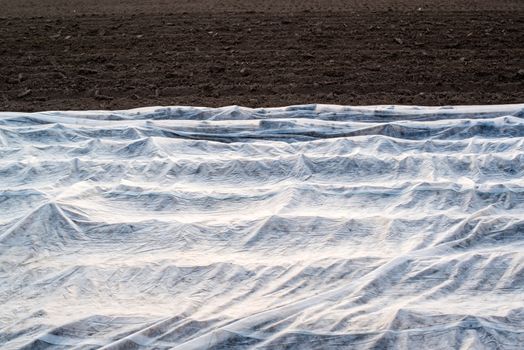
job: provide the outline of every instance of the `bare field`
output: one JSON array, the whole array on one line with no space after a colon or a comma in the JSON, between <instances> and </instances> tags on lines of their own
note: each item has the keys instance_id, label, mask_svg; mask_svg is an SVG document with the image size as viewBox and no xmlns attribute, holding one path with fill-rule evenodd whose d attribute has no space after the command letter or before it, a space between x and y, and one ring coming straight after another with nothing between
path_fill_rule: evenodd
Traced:
<instances>
[{"instance_id":1,"label":"bare field","mask_svg":"<svg viewBox=\"0 0 524 350\"><path fill-rule=\"evenodd\" d=\"M0 2L5 11L0 23L0 109L30 111L55 109L119 109L150 105L199 105L216 106L236 104L254 107L312 103L367 105L372 104L412 104L427 105L516 103L524 101L524 5L517 1L473 1L456 4L452 2L378 1L364 5L357 1L253 2L228 1L218 6L214 1L196 1L172 4L166 1L137 2L51 1L17 3L5 0Z\"/></svg>"}]
</instances>

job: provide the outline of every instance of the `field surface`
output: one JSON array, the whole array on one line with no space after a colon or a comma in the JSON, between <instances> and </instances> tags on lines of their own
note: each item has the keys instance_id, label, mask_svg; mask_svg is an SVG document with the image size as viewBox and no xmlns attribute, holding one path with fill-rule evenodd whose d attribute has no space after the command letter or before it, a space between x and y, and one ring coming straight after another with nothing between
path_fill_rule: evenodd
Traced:
<instances>
[{"instance_id":1,"label":"field surface","mask_svg":"<svg viewBox=\"0 0 524 350\"><path fill-rule=\"evenodd\" d=\"M521 349L524 342L524 1L325 1L188 1L0 0L0 111L0 134L0 349L136 349L140 350L195 349ZM442 107L405 107L398 104L438 105ZM172 106L122 110L128 108L156 105Z\"/></svg>"},{"instance_id":2,"label":"field surface","mask_svg":"<svg viewBox=\"0 0 524 350\"><path fill-rule=\"evenodd\" d=\"M136 1L53 0L37 1L0 0L0 109L25 111L77 109L118 109L154 105L206 105L279 106L306 103L323 103L353 105L388 104L445 105L519 103L524 101L524 2L519 0L431 1L327 1Z\"/></svg>"}]
</instances>

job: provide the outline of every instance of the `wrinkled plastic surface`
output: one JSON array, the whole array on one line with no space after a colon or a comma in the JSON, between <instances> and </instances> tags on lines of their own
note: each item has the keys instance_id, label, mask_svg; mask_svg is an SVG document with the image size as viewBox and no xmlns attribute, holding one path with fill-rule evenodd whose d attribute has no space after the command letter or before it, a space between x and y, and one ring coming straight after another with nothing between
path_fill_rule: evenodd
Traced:
<instances>
[{"instance_id":1,"label":"wrinkled plastic surface","mask_svg":"<svg viewBox=\"0 0 524 350\"><path fill-rule=\"evenodd\" d=\"M408 348L419 349L518 349L524 342L524 105L443 107L368 106L360 107L309 105L267 109L162 107L113 112L102 111L23 113L0 112L0 346L4 349L32 348L87 349L234 349L249 348L288 349Z\"/></svg>"}]
</instances>

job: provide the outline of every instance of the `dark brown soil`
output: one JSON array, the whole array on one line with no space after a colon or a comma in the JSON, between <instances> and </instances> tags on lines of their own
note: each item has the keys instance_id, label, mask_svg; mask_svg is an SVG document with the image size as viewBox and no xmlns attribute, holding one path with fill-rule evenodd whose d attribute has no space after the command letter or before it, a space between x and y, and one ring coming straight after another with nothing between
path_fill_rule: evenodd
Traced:
<instances>
[{"instance_id":1,"label":"dark brown soil","mask_svg":"<svg viewBox=\"0 0 524 350\"><path fill-rule=\"evenodd\" d=\"M196 105L217 106L234 104L257 107L312 103L354 104L407 104L430 105L524 103L524 1L465 1L455 4L451 1L344 1L340 0L294 1L273 0L269 1L148 1L42 0L38 1L0 0L0 46L0 110L120 109L153 105Z\"/></svg>"}]
</instances>

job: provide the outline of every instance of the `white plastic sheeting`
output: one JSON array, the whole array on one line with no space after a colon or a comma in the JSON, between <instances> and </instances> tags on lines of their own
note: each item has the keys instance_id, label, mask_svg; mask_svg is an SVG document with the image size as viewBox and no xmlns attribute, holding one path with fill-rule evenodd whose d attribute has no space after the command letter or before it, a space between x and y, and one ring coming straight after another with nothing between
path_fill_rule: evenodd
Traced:
<instances>
[{"instance_id":1,"label":"white plastic sheeting","mask_svg":"<svg viewBox=\"0 0 524 350\"><path fill-rule=\"evenodd\" d=\"M27 113L0 112L0 346L4 349L207 349L330 349L402 348L425 349L521 349L524 345L524 105L441 107L376 106L362 107L306 105L280 108L252 109L233 106L224 108L160 107L113 112L103 111Z\"/></svg>"}]
</instances>

